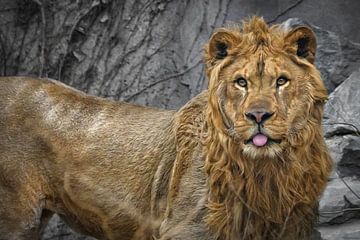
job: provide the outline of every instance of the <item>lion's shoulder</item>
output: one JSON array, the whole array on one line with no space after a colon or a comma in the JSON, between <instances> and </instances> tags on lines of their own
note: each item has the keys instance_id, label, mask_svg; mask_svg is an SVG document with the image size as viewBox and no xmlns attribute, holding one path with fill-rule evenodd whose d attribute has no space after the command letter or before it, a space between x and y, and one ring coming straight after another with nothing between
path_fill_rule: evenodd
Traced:
<instances>
[{"instance_id":1,"label":"lion's shoulder","mask_svg":"<svg viewBox=\"0 0 360 240\"><path fill-rule=\"evenodd\" d=\"M194 165L199 165L199 159L201 162L202 156L202 151L203 147L202 142L202 135L205 122L208 99L208 92L204 91L192 99L177 112L174 117L173 131L174 131L176 151L176 158L173 166L170 185L169 199L170 206L176 197L178 197L179 192L179 188L181 185L181 181L185 175L189 174ZM186 188L191 188L192 184L188 184Z\"/></svg>"},{"instance_id":2,"label":"lion's shoulder","mask_svg":"<svg viewBox=\"0 0 360 240\"><path fill-rule=\"evenodd\" d=\"M205 117L205 113L208 102L208 91L204 91L192 99L177 112L175 116L175 121L174 128L176 134L177 142L180 143L186 139L192 138L192 140L199 139L203 128Z\"/></svg>"}]
</instances>

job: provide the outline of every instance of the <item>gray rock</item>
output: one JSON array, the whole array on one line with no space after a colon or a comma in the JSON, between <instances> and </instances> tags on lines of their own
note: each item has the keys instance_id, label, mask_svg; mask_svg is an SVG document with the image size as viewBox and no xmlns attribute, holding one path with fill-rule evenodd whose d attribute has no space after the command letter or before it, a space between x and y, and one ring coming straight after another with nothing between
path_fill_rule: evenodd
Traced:
<instances>
[{"instance_id":1,"label":"gray rock","mask_svg":"<svg viewBox=\"0 0 360 240\"><path fill-rule=\"evenodd\" d=\"M95 238L90 237L81 235L73 231L62 221L58 215L54 215L50 220L48 224L44 230L42 236L41 240L52 240L56 239L67 240L95 240Z\"/></svg>"},{"instance_id":2,"label":"gray rock","mask_svg":"<svg viewBox=\"0 0 360 240\"><path fill-rule=\"evenodd\" d=\"M344 178L338 178L331 181L328 185L321 199L319 206L320 220L320 224L324 225L333 224L340 224L348 221L355 218L360 218L360 199L358 195L360 192L360 181L355 178L346 177Z\"/></svg>"},{"instance_id":3,"label":"gray rock","mask_svg":"<svg viewBox=\"0 0 360 240\"><path fill-rule=\"evenodd\" d=\"M360 176L360 139L359 135L360 121L360 93L358 92L360 88L360 71L355 71L341 84L330 94L329 99L325 107L324 118L324 126L326 142L334 162L334 170L327 187L320 202L320 221L321 225L318 229L321 233L322 238L327 240L350 239L360 239L360 181L358 177Z\"/></svg>"},{"instance_id":4,"label":"gray rock","mask_svg":"<svg viewBox=\"0 0 360 240\"><path fill-rule=\"evenodd\" d=\"M332 158L334 162L336 167L331 177L334 178L335 170L341 177L348 176L355 176L360 177L360 137L352 135L345 135L343 136L334 136L330 138L326 139L326 142Z\"/></svg>"},{"instance_id":5,"label":"gray rock","mask_svg":"<svg viewBox=\"0 0 360 240\"><path fill-rule=\"evenodd\" d=\"M360 69L350 75L345 81L330 94L329 100L325 106L324 119L325 137L330 137L336 135L359 134L360 124Z\"/></svg>"},{"instance_id":6,"label":"gray rock","mask_svg":"<svg viewBox=\"0 0 360 240\"><path fill-rule=\"evenodd\" d=\"M339 170L341 176L355 176L360 177L360 137L356 136L349 136L348 139L348 143L344 148L342 157L338 163L337 167Z\"/></svg>"},{"instance_id":7,"label":"gray rock","mask_svg":"<svg viewBox=\"0 0 360 240\"><path fill-rule=\"evenodd\" d=\"M360 220L355 220L357 221L351 221L341 225L339 225L323 226L318 229L321 233L321 237L325 240L359 240L360 238Z\"/></svg>"},{"instance_id":8,"label":"gray rock","mask_svg":"<svg viewBox=\"0 0 360 240\"><path fill-rule=\"evenodd\" d=\"M348 140L349 136L347 135L342 136L342 135L336 136L338 135L334 135L334 136L325 139L327 146L333 161L336 165L342 158L343 154L343 150L348 143Z\"/></svg>"}]
</instances>

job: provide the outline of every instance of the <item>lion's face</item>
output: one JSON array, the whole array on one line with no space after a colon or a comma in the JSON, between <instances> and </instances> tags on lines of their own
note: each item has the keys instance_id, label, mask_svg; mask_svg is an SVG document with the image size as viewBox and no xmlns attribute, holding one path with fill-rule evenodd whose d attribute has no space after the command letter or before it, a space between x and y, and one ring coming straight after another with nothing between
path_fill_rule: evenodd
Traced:
<instances>
[{"instance_id":1,"label":"lion's face","mask_svg":"<svg viewBox=\"0 0 360 240\"><path fill-rule=\"evenodd\" d=\"M265 156L270 157L279 155L288 148L299 143L299 138L306 142L306 134L310 134L309 129L309 124L314 121L320 125L322 113L322 104L326 98L326 90L313 64L315 49L315 37L311 30L303 27L286 34L277 29L269 29L264 26L253 26L261 29L247 29L248 32L237 32L224 30L214 34L208 46L208 54L213 50L215 60L208 65L210 100L214 112L213 117L221 119L218 127L226 130L230 134L237 138L244 154L253 157Z\"/></svg>"},{"instance_id":2,"label":"lion's face","mask_svg":"<svg viewBox=\"0 0 360 240\"><path fill-rule=\"evenodd\" d=\"M295 124L306 124L308 103L312 100L304 80L308 81L309 76L303 68L291 62L291 60L285 56L280 56L270 55L259 61L258 53L246 57L242 56L233 63L224 68L220 76L221 86L223 92L219 94L223 102L223 112L232 124L236 134L241 139L240 143L244 145L243 149L245 154L259 155L259 153L264 154L275 154L280 152L288 143L287 139L293 128L300 128Z\"/></svg>"}]
</instances>

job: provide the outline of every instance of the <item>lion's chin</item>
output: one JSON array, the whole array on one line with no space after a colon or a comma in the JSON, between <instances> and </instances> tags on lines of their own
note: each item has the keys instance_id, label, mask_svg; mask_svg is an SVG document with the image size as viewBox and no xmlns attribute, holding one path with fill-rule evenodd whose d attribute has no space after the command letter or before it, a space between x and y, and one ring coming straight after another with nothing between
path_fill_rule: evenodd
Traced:
<instances>
[{"instance_id":1,"label":"lion's chin","mask_svg":"<svg viewBox=\"0 0 360 240\"><path fill-rule=\"evenodd\" d=\"M278 156L280 156L283 151L283 150L280 145L281 144L268 144L264 146L260 147L258 147L252 144L244 144L243 152L244 156L250 158L254 159L265 158L275 158Z\"/></svg>"}]
</instances>

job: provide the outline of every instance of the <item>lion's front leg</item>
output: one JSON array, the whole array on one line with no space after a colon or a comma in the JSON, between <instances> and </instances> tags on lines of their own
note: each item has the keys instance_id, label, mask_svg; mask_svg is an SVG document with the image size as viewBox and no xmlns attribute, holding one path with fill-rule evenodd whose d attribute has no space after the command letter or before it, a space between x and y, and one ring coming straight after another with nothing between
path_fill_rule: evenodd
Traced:
<instances>
[{"instance_id":1,"label":"lion's front leg","mask_svg":"<svg viewBox=\"0 0 360 240\"><path fill-rule=\"evenodd\" d=\"M39 238L42 225L46 224L48 219L52 216L53 212L46 210L47 199L49 195L47 185L44 180L45 178L39 175L37 171L33 166L23 164L29 162L29 160L23 160L19 158L10 158L11 153L7 152L0 157L0 240L35 240ZM3 145L0 147L4 148L7 147Z\"/></svg>"},{"instance_id":2,"label":"lion's front leg","mask_svg":"<svg viewBox=\"0 0 360 240\"><path fill-rule=\"evenodd\" d=\"M18 193L7 191L0 185L0 240L34 240L39 239L39 236L43 221L42 216L43 209L42 208L40 202L33 204L33 199L29 199L25 197Z\"/></svg>"}]
</instances>

